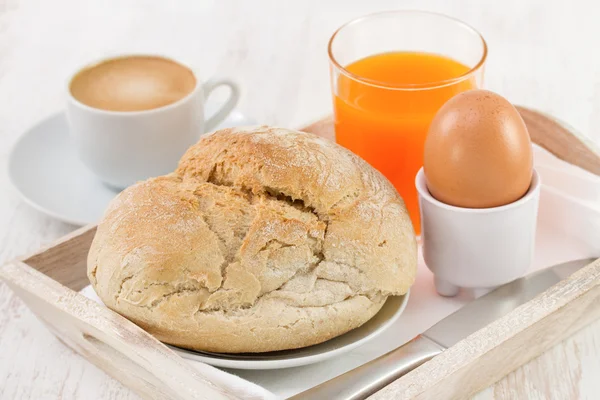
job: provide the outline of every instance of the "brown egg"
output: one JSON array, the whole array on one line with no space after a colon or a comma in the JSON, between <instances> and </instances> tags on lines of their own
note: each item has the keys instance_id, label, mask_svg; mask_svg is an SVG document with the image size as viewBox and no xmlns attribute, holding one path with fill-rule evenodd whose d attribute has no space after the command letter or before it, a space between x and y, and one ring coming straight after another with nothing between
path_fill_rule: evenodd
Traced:
<instances>
[{"instance_id":1,"label":"brown egg","mask_svg":"<svg viewBox=\"0 0 600 400\"><path fill-rule=\"evenodd\" d=\"M527 192L532 178L533 158L530 137L525 124L516 108L504 98L492 92L483 90L472 90L456 95L444 104L436 114L430 126L425 144L424 157L424 170L428 188L432 196L441 202L455 206L470 208L486 208L506 205L519 199Z\"/></svg>"}]
</instances>

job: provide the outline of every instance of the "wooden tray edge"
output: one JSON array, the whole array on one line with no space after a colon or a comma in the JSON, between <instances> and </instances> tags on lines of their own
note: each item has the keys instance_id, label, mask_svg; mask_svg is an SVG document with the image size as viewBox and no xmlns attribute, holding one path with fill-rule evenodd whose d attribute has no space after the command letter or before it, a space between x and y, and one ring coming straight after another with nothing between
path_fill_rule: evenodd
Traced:
<instances>
[{"instance_id":1,"label":"wooden tray edge","mask_svg":"<svg viewBox=\"0 0 600 400\"><path fill-rule=\"evenodd\" d=\"M146 398L183 399L188 400L206 398L218 400L226 400L239 399L227 388L218 386L211 377L194 367L144 330L112 310L95 303L79 293L68 288L23 262L16 261L0 268L0 277L27 305L32 311L61 341L110 375Z\"/></svg>"},{"instance_id":2,"label":"wooden tray edge","mask_svg":"<svg viewBox=\"0 0 600 400\"><path fill-rule=\"evenodd\" d=\"M532 141L550 152L560 159L594 174L600 176L600 151L596 145L576 132L566 124L542 112L520 106L516 106L528 128ZM330 115L312 123L301 130L313 133L331 140L335 140L334 117Z\"/></svg>"},{"instance_id":3,"label":"wooden tray edge","mask_svg":"<svg viewBox=\"0 0 600 400\"><path fill-rule=\"evenodd\" d=\"M528 128L532 141L552 153L560 159L594 174L600 176L600 151L594 143L577 132L573 128L549 115L526 107L516 106L520 113Z\"/></svg>"},{"instance_id":4,"label":"wooden tray edge","mask_svg":"<svg viewBox=\"0 0 600 400\"><path fill-rule=\"evenodd\" d=\"M389 385L368 399L376 400L406 398L415 399L467 398L496 382L506 375L600 317L600 258L505 316L473 334L418 368Z\"/></svg>"}]
</instances>

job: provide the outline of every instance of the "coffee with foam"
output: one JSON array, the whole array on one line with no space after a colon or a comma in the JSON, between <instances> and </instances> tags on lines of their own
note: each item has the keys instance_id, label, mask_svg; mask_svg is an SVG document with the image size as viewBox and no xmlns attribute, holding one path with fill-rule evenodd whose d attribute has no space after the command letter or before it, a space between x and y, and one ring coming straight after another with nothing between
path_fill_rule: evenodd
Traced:
<instances>
[{"instance_id":1,"label":"coffee with foam","mask_svg":"<svg viewBox=\"0 0 600 400\"><path fill-rule=\"evenodd\" d=\"M177 102L190 94L195 88L197 84L195 76L190 69L174 61L165 58L154 56L129 56L108 60L84 69L73 78L70 84L70 90L73 97L80 102L90 107L110 111L140 111L156 109Z\"/></svg>"}]
</instances>

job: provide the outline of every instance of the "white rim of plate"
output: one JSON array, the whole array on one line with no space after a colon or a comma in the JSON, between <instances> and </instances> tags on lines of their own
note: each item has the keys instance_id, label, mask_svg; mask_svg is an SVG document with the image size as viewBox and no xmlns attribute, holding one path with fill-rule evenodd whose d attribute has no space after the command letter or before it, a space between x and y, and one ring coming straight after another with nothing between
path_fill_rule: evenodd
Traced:
<instances>
[{"instance_id":1,"label":"white rim of plate","mask_svg":"<svg viewBox=\"0 0 600 400\"><path fill-rule=\"evenodd\" d=\"M364 344L378 336L389 328L395 323L405 310L410 296L410 290L405 294L399 297L403 298L400 305L391 318L384 322L376 330L356 341L332 350L310 355L297 357L289 359L265 360L249 360L212 357L207 353L198 352L166 344L170 349L182 357L189 360L200 362L223 368L264 370L295 367L307 365L326 360L348 352ZM342 335L329 340L334 340L344 335Z\"/></svg>"}]
</instances>

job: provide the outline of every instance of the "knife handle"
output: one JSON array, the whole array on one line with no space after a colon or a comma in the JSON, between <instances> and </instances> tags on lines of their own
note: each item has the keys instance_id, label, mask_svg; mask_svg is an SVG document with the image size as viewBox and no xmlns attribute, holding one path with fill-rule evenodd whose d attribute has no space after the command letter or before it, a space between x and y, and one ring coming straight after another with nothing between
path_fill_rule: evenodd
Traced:
<instances>
[{"instance_id":1,"label":"knife handle","mask_svg":"<svg viewBox=\"0 0 600 400\"><path fill-rule=\"evenodd\" d=\"M439 354L446 349L424 336L419 335L402 346L383 355L365 364L290 398L289 400L326 399L331 400L362 400Z\"/></svg>"}]
</instances>

